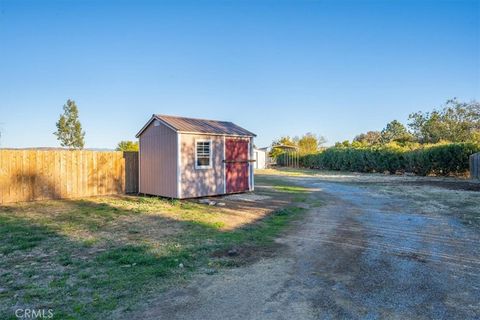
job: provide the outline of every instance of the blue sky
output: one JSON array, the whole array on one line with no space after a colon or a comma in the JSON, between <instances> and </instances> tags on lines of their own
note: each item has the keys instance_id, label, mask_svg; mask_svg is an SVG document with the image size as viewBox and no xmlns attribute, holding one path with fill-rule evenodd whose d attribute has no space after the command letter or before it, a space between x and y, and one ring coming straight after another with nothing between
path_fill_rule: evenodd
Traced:
<instances>
[{"instance_id":1,"label":"blue sky","mask_svg":"<svg viewBox=\"0 0 480 320\"><path fill-rule=\"evenodd\" d=\"M97 1L0 1L0 147L59 146L53 133L63 104L69 98L74 99L79 107L81 120L86 132L86 147L113 148L118 141L131 139L153 113L159 113L233 121L258 134L256 145L267 146L274 138L284 135L296 136L308 132L324 135L330 144L353 137L360 132L382 129L387 122L394 119L406 122L409 113L419 110L427 111L453 97L469 101L480 97L480 1Z\"/></svg>"}]
</instances>

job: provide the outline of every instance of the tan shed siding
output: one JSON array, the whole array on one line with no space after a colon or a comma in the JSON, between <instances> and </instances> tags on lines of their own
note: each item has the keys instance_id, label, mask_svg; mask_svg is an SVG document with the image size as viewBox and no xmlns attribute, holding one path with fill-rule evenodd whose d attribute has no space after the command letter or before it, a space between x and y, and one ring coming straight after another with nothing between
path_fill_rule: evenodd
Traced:
<instances>
[{"instance_id":1,"label":"tan shed siding","mask_svg":"<svg viewBox=\"0 0 480 320\"><path fill-rule=\"evenodd\" d=\"M181 145L181 180L182 198L197 197L220 194L224 193L224 172L223 159L224 151L223 136L196 135L188 134L182 134ZM212 142L212 167L207 169L195 169L195 139L210 139Z\"/></svg>"},{"instance_id":2,"label":"tan shed siding","mask_svg":"<svg viewBox=\"0 0 480 320\"><path fill-rule=\"evenodd\" d=\"M139 139L140 143L140 177L139 192L141 193L169 197L177 197L177 133L163 124L155 127L153 121L141 135Z\"/></svg>"}]
</instances>

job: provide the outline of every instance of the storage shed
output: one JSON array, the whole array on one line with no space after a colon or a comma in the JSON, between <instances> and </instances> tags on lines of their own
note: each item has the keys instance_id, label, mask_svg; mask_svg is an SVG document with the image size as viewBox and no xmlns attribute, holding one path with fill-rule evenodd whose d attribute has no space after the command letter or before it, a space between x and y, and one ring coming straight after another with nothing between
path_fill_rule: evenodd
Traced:
<instances>
[{"instance_id":1,"label":"storage shed","mask_svg":"<svg viewBox=\"0 0 480 320\"><path fill-rule=\"evenodd\" d=\"M266 147L264 148L254 148L254 157L255 161L254 168L257 169L263 169L267 168L268 157L267 152L268 154L268 148Z\"/></svg>"},{"instance_id":2,"label":"storage shed","mask_svg":"<svg viewBox=\"0 0 480 320\"><path fill-rule=\"evenodd\" d=\"M253 139L256 135L249 131L238 126L231 122L208 120L154 114L136 136L139 140L139 193L182 199L243 192L254 190L253 163Z\"/></svg>"}]
</instances>

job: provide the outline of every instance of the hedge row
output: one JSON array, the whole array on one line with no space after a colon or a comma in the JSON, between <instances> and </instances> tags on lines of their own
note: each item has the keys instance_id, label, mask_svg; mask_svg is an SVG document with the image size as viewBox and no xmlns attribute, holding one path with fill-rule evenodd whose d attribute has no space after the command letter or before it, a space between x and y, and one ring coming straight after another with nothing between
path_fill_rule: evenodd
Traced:
<instances>
[{"instance_id":1,"label":"hedge row","mask_svg":"<svg viewBox=\"0 0 480 320\"><path fill-rule=\"evenodd\" d=\"M427 175L431 174L440 175L457 175L466 173L469 169L469 156L480 151L480 145L471 143L456 143L425 147L414 150L407 150L399 148L377 147L364 148L344 147L331 147L320 153L303 155L299 156L299 164L303 167L316 169L350 171L359 172L409 172L421 175ZM285 160L286 154L277 157L277 163L281 165L285 164Z\"/></svg>"}]
</instances>

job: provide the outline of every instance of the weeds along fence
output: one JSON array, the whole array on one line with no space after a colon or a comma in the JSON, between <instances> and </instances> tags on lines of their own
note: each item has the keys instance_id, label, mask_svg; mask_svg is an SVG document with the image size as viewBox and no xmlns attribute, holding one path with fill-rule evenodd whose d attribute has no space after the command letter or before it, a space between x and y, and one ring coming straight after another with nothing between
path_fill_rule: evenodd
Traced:
<instances>
[{"instance_id":1,"label":"weeds along fence","mask_svg":"<svg viewBox=\"0 0 480 320\"><path fill-rule=\"evenodd\" d=\"M480 179L480 153L476 153L476 154L470 156L470 175L472 179Z\"/></svg>"},{"instance_id":2,"label":"weeds along fence","mask_svg":"<svg viewBox=\"0 0 480 320\"><path fill-rule=\"evenodd\" d=\"M410 150L396 148L376 147L355 148L353 147L333 147L319 153L301 155L299 159L300 166L305 168L362 172L409 172L421 175L427 175L431 174L440 175L463 175L469 171L470 155L480 151L480 145L471 143L453 143ZM277 164L288 166L286 156L282 155L277 158Z\"/></svg>"},{"instance_id":3,"label":"weeds along fence","mask_svg":"<svg viewBox=\"0 0 480 320\"><path fill-rule=\"evenodd\" d=\"M6 203L50 199L59 199L76 198L100 195L112 195L138 191L138 154L118 152L80 151L59 150L0 150L0 203Z\"/></svg>"}]
</instances>

